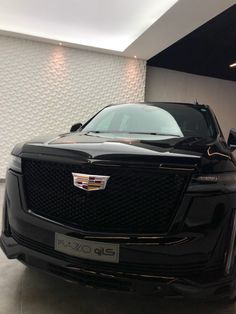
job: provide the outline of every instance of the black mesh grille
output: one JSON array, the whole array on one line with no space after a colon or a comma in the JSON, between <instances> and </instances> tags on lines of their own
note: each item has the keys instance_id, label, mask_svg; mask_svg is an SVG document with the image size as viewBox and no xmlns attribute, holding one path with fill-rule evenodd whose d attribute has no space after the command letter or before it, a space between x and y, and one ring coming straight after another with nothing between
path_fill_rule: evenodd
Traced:
<instances>
[{"instance_id":1,"label":"black mesh grille","mask_svg":"<svg viewBox=\"0 0 236 314\"><path fill-rule=\"evenodd\" d=\"M27 196L28 208L34 212L40 215L59 222L78 227L82 230L88 231L120 233L166 233L173 219L187 179L186 175L152 169L129 168L97 166L90 165L84 166L24 159L23 166L24 182ZM73 185L72 172L79 172L87 174L108 175L110 177L105 190L89 192L79 189Z\"/></svg>"}]
</instances>

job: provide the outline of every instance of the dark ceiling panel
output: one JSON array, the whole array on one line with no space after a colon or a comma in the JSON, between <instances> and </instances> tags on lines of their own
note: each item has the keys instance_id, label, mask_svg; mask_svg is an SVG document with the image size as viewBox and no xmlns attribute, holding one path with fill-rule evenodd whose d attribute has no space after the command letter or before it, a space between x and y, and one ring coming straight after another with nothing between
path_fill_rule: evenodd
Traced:
<instances>
[{"instance_id":1,"label":"dark ceiling panel","mask_svg":"<svg viewBox=\"0 0 236 314\"><path fill-rule=\"evenodd\" d=\"M219 15L174 44L149 60L147 65L166 68L195 74L209 76L223 79L236 81L236 68L229 68L229 64L236 62L236 4Z\"/></svg>"}]
</instances>

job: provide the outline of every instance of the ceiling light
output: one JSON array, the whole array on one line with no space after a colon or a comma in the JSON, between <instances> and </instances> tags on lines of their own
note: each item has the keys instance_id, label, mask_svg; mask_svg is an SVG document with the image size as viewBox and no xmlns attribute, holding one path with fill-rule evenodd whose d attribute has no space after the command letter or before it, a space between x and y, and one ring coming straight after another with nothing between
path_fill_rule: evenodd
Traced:
<instances>
[{"instance_id":1,"label":"ceiling light","mask_svg":"<svg viewBox=\"0 0 236 314\"><path fill-rule=\"evenodd\" d=\"M164 15L170 8L176 4L178 0L113 0L49 0L24 0L16 0L12 1L6 0L0 0L1 5L0 16L0 30L2 30L49 39L64 43L66 42L74 44L118 51L122 52L147 30L154 23Z\"/></svg>"},{"instance_id":2,"label":"ceiling light","mask_svg":"<svg viewBox=\"0 0 236 314\"><path fill-rule=\"evenodd\" d=\"M229 67L231 68L236 67L236 62L232 64L231 63Z\"/></svg>"}]
</instances>

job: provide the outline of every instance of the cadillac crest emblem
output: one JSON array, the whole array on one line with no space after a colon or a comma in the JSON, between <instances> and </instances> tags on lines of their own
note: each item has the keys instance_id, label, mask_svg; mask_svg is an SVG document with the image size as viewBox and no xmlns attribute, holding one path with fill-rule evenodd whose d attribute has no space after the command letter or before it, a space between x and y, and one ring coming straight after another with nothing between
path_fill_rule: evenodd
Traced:
<instances>
[{"instance_id":1,"label":"cadillac crest emblem","mask_svg":"<svg viewBox=\"0 0 236 314\"><path fill-rule=\"evenodd\" d=\"M95 175L79 173L72 173L73 177L73 181L74 185L75 186L83 190L90 191L104 190L106 186L107 182L110 177L110 176Z\"/></svg>"}]
</instances>

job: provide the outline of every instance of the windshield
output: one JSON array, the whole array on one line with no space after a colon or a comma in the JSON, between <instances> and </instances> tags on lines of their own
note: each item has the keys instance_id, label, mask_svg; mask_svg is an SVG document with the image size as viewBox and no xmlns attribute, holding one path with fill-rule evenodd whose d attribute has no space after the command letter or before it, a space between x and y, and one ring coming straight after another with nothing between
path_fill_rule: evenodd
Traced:
<instances>
[{"instance_id":1,"label":"windshield","mask_svg":"<svg viewBox=\"0 0 236 314\"><path fill-rule=\"evenodd\" d=\"M120 136L135 135L139 138L138 134L142 135L155 136L181 137L190 136L207 138L216 136L216 130L209 110L202 106L196 105L184 105L168 103L159 104L128 104L111 106L107 107L101 111L90 121L85 125L82 131L84 132L105 133L111 133L115 136Z\"/></svg>"}]
</instances>

